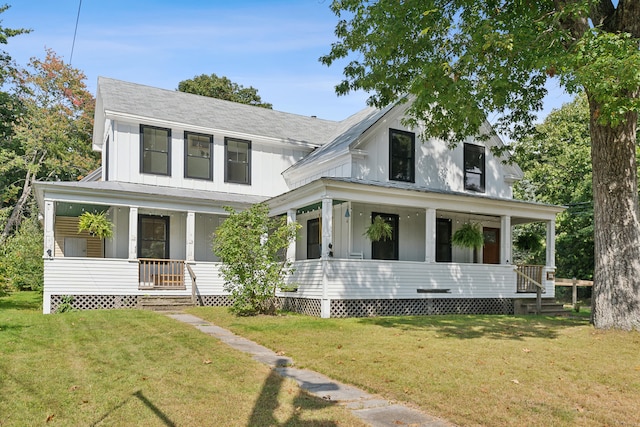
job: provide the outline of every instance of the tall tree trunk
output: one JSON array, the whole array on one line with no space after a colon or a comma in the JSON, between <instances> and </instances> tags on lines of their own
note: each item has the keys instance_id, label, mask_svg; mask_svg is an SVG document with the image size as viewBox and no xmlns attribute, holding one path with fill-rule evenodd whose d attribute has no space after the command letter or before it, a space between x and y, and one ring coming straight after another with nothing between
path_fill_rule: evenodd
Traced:
<instances>
[{"instance_id":1,"label":"tall tree trunk","mask_svg":"<svg viewBox=\"0 0 640 427\"><path fill-rule=\"evenodd\" d=\"M596 328L605 329L640 330L640 224L638 214L638 191L635 147L638 115L634 113L627 113L624 121L616 127L602 125L597 122L600 110L597 102L589 95L590 117L590 132L592 147L595 262L593 295L592 302L592 322Z\"/></svg>"},{"instance_id":2,"label":"tall tree trunk","mask_svg":"<svg viewBox=\"0 0 640 427\"><path fill-rule=\"evenodd\" d=\"M22 214L31 194L32 189L35 178L35 174L33 174L28 169L21 195L15 205L0 237L0 245L4 245L7 238L11 235L12 231L18 228L22 220Z\"/></svg>"}]
</instances>

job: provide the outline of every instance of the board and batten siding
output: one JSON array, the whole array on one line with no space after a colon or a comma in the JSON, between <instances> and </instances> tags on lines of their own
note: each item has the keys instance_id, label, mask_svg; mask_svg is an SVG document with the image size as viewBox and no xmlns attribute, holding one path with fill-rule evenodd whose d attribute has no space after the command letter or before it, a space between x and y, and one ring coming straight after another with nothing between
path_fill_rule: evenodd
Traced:
<instances>
[{"instance_id":1,"label":"board and batten siding","mask_svg":"<svg viewBox=\"0 0 640 427\"><path fill-rule=\"evenodd\" d=\"M213 180L184 178L184 132L192 130L184 127L171 127L171 176L140 173L140 124L118 121L113 124L113 138L110 142L112 152L109 157L109 180L116 181L192 189L267 196L275 196L289 190L281 173L310 152L310 148L279 142L268 141L253 137L239 138L251 141L251 185L228 183L224 181L225 157L224 139L229 136L222 133L213 133ZM196 133L204 133L200 129Z\"/></svg>"},{"instance_id":2,"label":"board and batten siding","mask_svg":"<svg viewBox=\"0 0 640 427\"><path fill-rule=\"evenodd\" d=\"M449 148L445 141L433 138L423 142L419 137L421 129L410 129L402 125L399 116L387 122L387 127L377 127L375 132L365 139L363 145L358 147L367 153L364 158L354 160L353 178L381 182L389 182L389 130L393 129L415 133L415 184L419 187L445 191L468 192L464 187L464 167L463 162L464 144L460 143L453 149ZM504 198L512 198L512 186L505 181L505 171L500 159L496 158L489 148L485 148L485 191L482 195ZM484 146L483 142L469 139L468 143Z\"/></svg>"},{"instance_id":3,"label":"board and batten siding","mask_svg":"<svg viewBox=\"0 0 640 427\"><path fill-rule=\"evenodd\" d=\"M104 256L104 243L103 239L92 236L86 231L78 232L78 217L56 216L54 228L55 241L54 254L55 257L65 257L65 239L84 239L86 243L86 255L82 255L78 254L77 256L82 256L100 258Z\"/></svg>"}]
</instances>

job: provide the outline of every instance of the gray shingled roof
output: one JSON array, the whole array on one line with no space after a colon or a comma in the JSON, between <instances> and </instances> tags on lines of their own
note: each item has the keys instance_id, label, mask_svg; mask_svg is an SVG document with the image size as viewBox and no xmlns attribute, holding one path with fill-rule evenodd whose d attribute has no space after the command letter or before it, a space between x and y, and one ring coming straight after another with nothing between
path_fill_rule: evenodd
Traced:
<instances>
[{"instance_id":1,"label":"gray shingled roof","mask_svg":"<svg viewBox=\"0 0 640 427\"><path fill-rule=\"evenodd\" d=\"M158 198L158 200L175 199L183 199L198 200L203 203L218 206L222 205L226 203L232 204L251 205L265 201L268 197L222 192L214 192L206 190L200 190L132 183L113 181L76 181L72 182L36 182L36 187L39 188L47 187L51 188L84 190L95 191L97 195L104 191L109 191L123 194L152 196Z\"/></svg>"},{"instance_id":2,"label":"gray shingled roof","mask_svg":"<svg viewBox=\"0 0 640 427\"><path fill-rule=\"evenodd\" d=\"M348 147L354 142L366 131L378 121L393 108L395 104L392 104L381 110L371 107L358 112L342 122L340 127L329 143L314 151L289 168L289 170L293 170L327 156L331 156L342 151Z\"/></svg>"},{"instance_id":3,"label":"gray shingled roof","mask_svg":"<svg viewBox=\"0 0 640 427\"><path fill-rule=\"evenodd\" d=\"M327 120L282 112L218 99L152 87L103 77L99 77L98 82L97 98L101 99L104 111L128 114L207 128L264 136L289 141L322 145L330 141L332 136L341 128L341 122Z\"/></svg>"}]
</instances>

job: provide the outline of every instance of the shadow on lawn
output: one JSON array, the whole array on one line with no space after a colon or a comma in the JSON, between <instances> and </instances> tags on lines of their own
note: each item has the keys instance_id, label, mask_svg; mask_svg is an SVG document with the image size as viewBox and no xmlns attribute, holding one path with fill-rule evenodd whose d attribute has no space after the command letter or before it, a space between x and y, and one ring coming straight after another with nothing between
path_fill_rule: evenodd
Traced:
<instances>
[{"instance_id":1,"label":"shadow on lawn","mask_svg":"<svg viewBox=\"0 0 640 427\"><path fill-rule=\"evenodd\" d=\"M337 426L336 422L319 420L303 420L299 417L306 412L322 409L336 404L307 394L299 389L292 403L295 412L285 422L279 422L274 414L279 406L278 397L285 379L272 369L263 386L259 397L256 402L248 424L250 426L279 426L283 427L292 426L303 426L312 427L316 426L329 427Z\"/></svg>"},{"instance_id":2,"label":"shadow on lawn","mask_svg":"<svg viewBox=\"0 0 640 427\"><path fill-rule=\"evenodd\" d=\"M90 425L97 426L108 418L113 413L122 407L129 402L131 398L136 398L146 406L165 426L170 427L176 427L176 424L172 420L147 398L144 395L140 389L134 393L128 398L117 405L95 422Z\"/></svg>"},{"instance_id":3,"label":"shadow on lawn","mask_svg":"<svg viewBox=\"0 0 640 427\"><path fill-rule=\"evenodd\" d=\"M563 318L528 316L474 315L446 315L444 316L418 316L396 317L364 318L359 320L361 324L393 328L408 331L434 331L439 337L446 338L468 339L485 338L508 340L521 340L525 338L556 338L560 330L573 327L589 325L589 320L584 318Z\"/></svg>"}]
</instances>

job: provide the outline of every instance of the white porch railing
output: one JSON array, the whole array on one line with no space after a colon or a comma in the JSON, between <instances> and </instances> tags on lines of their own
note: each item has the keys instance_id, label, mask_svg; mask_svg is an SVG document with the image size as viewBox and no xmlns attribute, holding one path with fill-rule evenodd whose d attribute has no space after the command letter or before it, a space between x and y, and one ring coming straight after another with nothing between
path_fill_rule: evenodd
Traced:
<instances>
[{"instance_id":1,"label":"white porch railing","mask_svg":"<svg viewBox=\"0 0 640 427\"><path fill-rule=\"evenodd\" d=\"M139 285L140 281L139 260L135 259L95 258L66 258L44 259L45 294L70 295L142 295L150 293L150 289L140 289ZM225 294L223 287L223 279L218 276L220 263L212 262L192 262L191 266L198 279L198 291L204 295L220 295ZM184 276L182 288L178 289L157 288L152 292L170 295L191 295L191 280Z\"/></svg>"},{"instance_id":2,"label":"white porch railing","mask_svg":"<svg viewBox=\"0 0 640 427\"><path fill-rule=\"evenodd\" d=\"M399 261L329 259L324 266L322 260L312 260L296 261L294 265L296 270L289 283L298 285L297 296L307 298L350 299L421 298L514 298L518 296L516 289L516 275L512 265L500 265L461 263L434 263Z\"/></svg>"}]
</instances>

